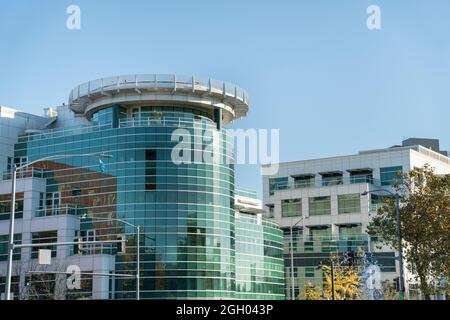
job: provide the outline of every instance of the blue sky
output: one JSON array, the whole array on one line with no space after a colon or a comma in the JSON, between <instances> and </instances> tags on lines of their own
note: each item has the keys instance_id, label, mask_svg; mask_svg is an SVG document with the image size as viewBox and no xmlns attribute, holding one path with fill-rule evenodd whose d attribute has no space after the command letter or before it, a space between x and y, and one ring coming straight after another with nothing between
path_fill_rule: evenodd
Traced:
<instances>
[{"instance_id":1,"label":"blue sky","mask_svg":"<svg viewBox=\"0 0 450 320\"><path fill-rule=\"evenodd\" d=\"M1 1L0 5L0 104L39 114L43 108L66 102L71 89L78 84L93 79L121 74L144 73L171 73L206 76L239 84L250 93L252 105L247 117L234 123L233 128L280 128L280 160L287 161L355 153L359 150L385 147L400 143L404 137L435 137L441 139L441 149L450 149L450 0L421 1L417 0L366 0L226 1L149 1L127 0L65 1L45 0ZM259 166L237 166L237 184L243 187L261 190ZM382 30L371 31L366 28L366 7L375 3L381 8ZM71 3L81 7L81 31L71 31L66 28L66 9Z\"/></svg>"}]
</instances>

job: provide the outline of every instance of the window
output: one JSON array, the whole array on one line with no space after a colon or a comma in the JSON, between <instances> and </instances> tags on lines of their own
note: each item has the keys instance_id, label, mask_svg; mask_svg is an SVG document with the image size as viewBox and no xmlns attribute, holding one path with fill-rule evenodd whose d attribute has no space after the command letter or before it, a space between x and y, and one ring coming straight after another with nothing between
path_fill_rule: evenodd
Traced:
<instances>
[{"instance_id":1,"label":"window","mask_svg":"<svg viewBox=\"0 0 450 320\"><path fill-rule=\"evenodd\" d=\"M149 191L154 190L156 190L156 151L151 149L147 149L145 155L146 159L145 166L145 189Z\"/></svg>"},{"instance_id":2,"label":"window","mask_svg":"<svg viewBox=\"0 0 450 320\"><path fill-rule=\"evenodd\" d=\"M54 192L52 193L51 194L51 204L50 204L52 212L51 210L51 213L53 215L57 215L59 214L59 210L61 197L60 192Z\"/></svg>"},{"instance_id":3,"label":"window","mask_svg":"<svg viewBox=\"0 0 450 320\"><path fill-rule=\"evenodd\" d=\"M350 177L350 182L351 184L364 183L373 183L373 176L370 172L370 174L351 174Z\"/></svg>"},{"instance_id":4,"label":"window","mask_svg":"<svg viewBox=\"0 0 450 320\"><path fill-rule=\"evenodd\" d=\"M11 195L9 194L2 194L4 195L0 195L0 220L7 220L10 218L11 206ZM23 209L24 199L23 201L24 193L22 192L18 192L20 193L16 193L15 214L15 219L19 219L23 217Z\"/></svg>"},{"instance_id":5,"label":"window","mask_svg":"<svg viewBox=\"0 0 450 320\"><path fill-rule=\"evenodd\" d=\"M40 193L39 196L39 204L38 209L40 210L44 208L45 200L45 195L44 193Z\"/></svg>"},{"instance_id":6,"label":"window","mask_svg":"<svg viewBox=\"0 0 450 320\"><path fill-rule=\"evenodd\" d=\"M331 235L331 228L328 226L317 226L315 227L310 227L310 230L309 235L310 241L319 240L326 240L330 239Z\"/></svg>"},{"instance_id":7,"label":"window","mask_svg":"<svg viewBox=\"0 0 450 320\"><path fill-rule=\"evenodd\" d=\"M322 176L322 185L325 186L339 185L343 184L343 177L342 173L323 173Z\"/></svg>"},{"instance_id":8,"label":"window","mask_svg":"<svg viewBox=\"0 0 450 320\"><path fill-rule=\"evenodd\" d=\"M57 242L57 231L45 231L43 232L36 232L32 233L32 242L33 244L44 243L52 243ZM51 255L52 257L56 257L56 246L54 245L49 245L51 246L41 247L33 247L32 249L32 253L31 258L35 260L38 256L39 249L50 249L51 251Z\"/></svg>"},{"instance_id":9,"label":"window","mask_svg":"<svg viewBox=\"0 0 450 320\"><path fill-rule=\"evenodd\" d=\"M386 186L394 184L395 182L400 183L402 180L400 176L397 175L403 171L402 166L393 166L395 167L390 167L380 168L380 176L381 184L382 186Z\"/></svg>"},{"instance_id":10,"label":"window","mask_svg":"<svg viewBox=\"0 0 450 320\"><path fill-rule=\"evenodd\" d=\"M298 176L294 177L294 184L295 188L302 188L314 186L315 180L314 175L306 175L304 176Z\"/></svg>"},{"instance_id":11,"label":"window","mask_svg":"<svg viewBox=\"0 0 450 320\"><path fill-rule=\"evenodd\" d=\"M20 156L22 157L15 158L14 161L17 167L25 165L28 161L28 157L24 156Z\"/></svg>"},{"instance_id":12,"label":"window","mask_svg":"<svg viewBox=\"0 0 450 320\"><path fill-rule=\"evenodd\" d=\"M345 195L338 195L338 212L339 214L352 213L358 213L361 211L360 202L360 194L347 194Z\"/></svg>"},{"instance_id":13,"label":"window","mask_svg":"<svg viewBox=\"0 0 450 320\"><path fill-rule=\"evenodd\" d=\"M301 199L284 199L286 200L281 200L281 209L282 217L292 217L301 216L302 214L302 204Z\"/></svg>"},{"instance_id":14,"label":"window","mask_svg":"<svg viewBox=\"0 0 450 320\"><path fill-rule=\"evenodd\" d=\"M269 181L269 191L270 195L273 195L275 190L283 190L288 189L288 177L281 177L277 178L270 178Z\"/></svg>"},{"instance_id":15,"label":"window","mask_svg":"<svg viewBox=\"0 0 450 320\"><path fill-rule=\"evenodd\" d=\"M60 193L58 192L53 192L52 195L52 206L54 207L58 207L60 204Z\"/></svg>"},{"instance_id":16,"label":"window","mask_svg":"<svg viewBox=\"0 0 450 320\"><path fill-rule=\"evenodd\" d=\"M9 235L7 234L3 235L0 235L0 261L7 261L8 253L8 251ZM13 252L13 260L20 260L21 258L21 250L20 248L16 248ZM17 244L21 243L22 238L22 234L15 234L14 237L14 243Z\"/></svg>"},{"instance_id":17,"label":"window","mask_svg":"<svg viewBox=\"0 0 450 320\"><path fill-rule=\"evenodd\" d=\"M362 229L361 225L343 225L339 226L339 235L342 236L347 236L358 235L358 236L362 234Z\"/></svg>"},{"instance_id":18,"label":"window","mask_svg":"<svg viewBox=\"0 0 450 320\"><path fill-rule=\"evenodd\" d=\"M12 169L12 165L13 159L12 157L8 157L7 160L7 170L9 173Z\"/></svg>"},{"instance_id":19,"label":"window","mask_svg":"<svg viewBox=\"0 0 450 320\"><path fill-rule=\"evenodd\" d=\"M20 276L12 276L11 279L11 288L12 298L15 300L23 299L23 298L20 293L19 287L20 281ZM2 293L2 295L5 291L6 277L0 277L0 293Z\"/></svg>"},{"instance_id":20,"label":"window","mask_svg":"<svg viewBox=\"0 0 450 320\"><path fill-rule=\"evenodd\" d=\"M315 276L315 268L313 267L306 267L305 270L305 277L310 278L314 278Z\"/></svg>"},{"instance_id":21,"label":"window","mask_svg":"<svg viewBox=\"0 0 450 320\"><path fill-rule=\"evenodd\" d=\"M315 197L309 198L309 214L312 215L327 215L331 214L331 203L330 196L325 196L323 197Z\"/></svg>"}]
</instances>

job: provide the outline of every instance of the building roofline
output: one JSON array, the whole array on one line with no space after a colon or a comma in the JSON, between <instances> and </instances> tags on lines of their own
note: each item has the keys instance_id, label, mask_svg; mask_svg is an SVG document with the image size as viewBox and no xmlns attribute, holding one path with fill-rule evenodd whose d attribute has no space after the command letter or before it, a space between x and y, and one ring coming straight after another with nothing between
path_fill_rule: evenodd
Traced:
<instances>
[{"instance_id":1,"label":"building roofline","mask_svg":"<svg viewBox=\"0 0 450 320\"><path fill-rule=\"evenodd\" d=\"M354 154L347 155L326 157L309 159L283 162L278 163L279 166L286 166L316 161L323 160L321 161L343 159L359 156L366 156L372 154L382 153L399 152L411 150L430 156L436 160L441 161L450 165L450 158L443 155L433 150L427 148L420 145L415 145L411 146L403 146L386 148L382 149L364 150ZM262 167L267 167L272 164L268 164L266 165L262 165ZM448 161L442 160L444 159L448 159Z\"/></svg>"},{"instance_id":2,"label":"building roofline","mask_svg":"<svg viewBox=\"0 0 450 320\"><path fill-rule=\"evenodd\" d=\"M220 109L224 112L223 119L225 124L229 123L234 120L245 116L249 109L249 96L245 90L234 84L209 78L171 74L135 74L131 75L122 75L94 80L79 85L72 90L69 96L69 105L71 110L79 114L83 114L89 119L93 113L113 104L152 104L156 105L163 104L171 105L182 104L187 104L191 107L211 110Z\"/></svg>"}]
</instances>

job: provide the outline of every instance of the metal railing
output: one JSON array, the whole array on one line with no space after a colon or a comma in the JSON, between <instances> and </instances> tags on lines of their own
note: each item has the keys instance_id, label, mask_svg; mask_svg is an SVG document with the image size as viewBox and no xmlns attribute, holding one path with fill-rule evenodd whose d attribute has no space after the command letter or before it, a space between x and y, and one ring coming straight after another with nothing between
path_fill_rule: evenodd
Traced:
<instances>
[{"instance_id":1,"label":"metal railing","mask_svg":"<svg viewBox=\"0 0 450 320\"><path fill-rule=\"evenodd\" d=\"M156 116L149 116L151 117L139 118L123 118L119 119L119 128L140 127L153 127L157 126L172 127L190 127L209 128L213 129L216 128L216 124L208 118L201 116L196 116L192 118L184 117ZM77 126L67 128L42 130L42 132L38 133L23 135L19 137L19 142L27 142L45 139L50 139L72 135L92 133L114 128L112 122L107 123ZM10 176L10 172L6 172L4 173Z\"/></svg>"},{"instance_id":2,"label":"metal railing","mask_svg":"<svg viewBox=\"0 0 450 320\"><path fill-rule=\"evenodd\" d=\"M104 78L90 81L82 84L74 88L71 92L69 98L69 106L81 98L97 94L102 94L105 92L119 92L122 90L135 90L139 92L141 90L159 90L164 89L175 90L204 91L234 98L248 104L248 94L245 90L234 84L227 82L209 78L168 74L144 74L127 75Z\"/></svg>"},{"instance_id":3,"label":"metal railing","mask_svg":"<svg viewBox=\"0 0 450 320\"><path fill-rule=\"evenodd\" d=\"M49 216L68 215L81 215L87 212L85 207L80 207L76 205L69 204L65 204L63 205L55 206L38 209L35 212L35 217L45 217Z\"/></svg>"},{"instance_id":4,"label":"metal railing","mask_svg":"<svg viewBox=\"0 0 450 320\"><path fill-rule=\"evenodd\" d=\"M302 181L274 182L270 183L270 191L285 190L314 187L334 186L343 185L347 185L365 183L377 186L380 186L381 184L379 180L369 177L344 177L337 179L323 179L320 181L311 179L307 181Z\"/></svg>"},{"instance_id":5,"label":"metal railing","mask_svg":"<svg viewBox=\"0 0 450 320\"><path fill-rule=\"evenodd\" d=\"M150 117L141 119L137 118L128 118L120 119L119 124L119 128L138 127L151 127L155 126L170 127L195 127L197 126L203 128L215 128L216 126L212 121L206 118L192 119L181 117L172 117L162 116L160 117L154 116Z\"/></svg>"},{"instance_id":6,"label":"metal railing","mask_svg":"<svg viewBox=\"0 0 450 320\"><path fill-rule=\"evenodd\" d=\"M238 189L236 189L235 192L236 195L239 196L255 199L258 199L257 194L257 192L252 190Z\"/></svg>"},{"instance_id":7,"label":"metal railing","mask_svg":"<svg viewBox=\"0 0 450 320\"><path fill-rule=\"evenodd\" d=\"M112 128L112 122L106 123L89 125L85 125L69 127L60 128L52 129L46 129L39 132L40 133L27 134L19 136L18 141L19 143L45 139L49 139L53 138L64 137L70 135L91 133L94 132L99 132L103 130Z\"/></svg>"},{"instance_id":8,"label":"metal railing","mask_svg":"<svg viewBox=\"0 0 450 320\"><path fill-rule=\"evenodd\" d=\"M17 179L30 178L44 178L44 170L40 168L28 167L24 168L24 169L17 171L16 176ZM12 178L12 174L10 171L6 171L4 172L3 173L3 180L11 180Z\"/></svg>"},{"instance_id":9,"label":"metal railing","mask_svg":"<svg viewBox=\"0 0 450 320\"><path fill-rule=\"evenodd\" d=\"M367 251L371 245L371 242L376 240L376 238L363 234L357 234L353 235L349 234L349 235L324 236L302 235L295 236L293 242L294 252L301 253L327 253L351 251L357 252L358 250ZM287 234L284 235L284 247L285 253L289 251L290 245L290 236Z\"/></svg>"}]
</instances>

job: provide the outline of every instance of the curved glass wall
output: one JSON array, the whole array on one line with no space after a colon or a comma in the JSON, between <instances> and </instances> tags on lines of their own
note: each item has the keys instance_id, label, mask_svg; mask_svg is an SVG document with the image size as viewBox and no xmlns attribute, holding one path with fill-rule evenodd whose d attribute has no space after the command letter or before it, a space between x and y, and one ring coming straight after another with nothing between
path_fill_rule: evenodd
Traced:
<instances>
[{"instance_id":1,"label":"curved glass wall","mask_svg":"<svg viewBox=\"0 0 450 320\"><path fill-rule=\"evenodd\" d=\"M95 129L101 124L102 130L90 130L88 126L81 130L53 131L48 135L44 132L37 135L22 137L16 145L15 157L27 157L29 161L52 155L103 152L113 155L112 159L104 159L106 170L102 170L97 159L89 158L68 158L37 163L35 167L44 169L46 184L45 204L38 211L47 214L79 214L81 229L73 237L84 237L88 240L111 240L124 233L127 240L125 253L118 252L116 245L90 245L79 254L115 254L115 274L134 274L136 270L136 229L113 219L123 219L132 224L141 226L140 251L141 299L185 299L207 298L222 299L251 296L236 294L235 230L233 144L232 138L225 129L219 131L210 114L183 107L123 107L116 105L93 114L92 123ZM218 134L220 164L197 161L193 163L176 165L171 158L172 151L178 140L172 138L173 131L179 128L191 134L192 158L209 146L212 134ZM110 298L121 299L135 299L136 279L117 276L109 282ZM271 271L274 261L269 252L266 270L279 277L277 271ZM269 287L257 288L257 292L270 291L269 297L278 294L277 288ZM272 231L264 229L265 234L271 235Z\"/></svg>"},{"instance_id":2,"label":"curved glass wall","mask_svg":"<svg viewBox=\"0 0 450 320\"><path fill-rule=\"evenodd\" d=\"M285 289L284 263L283 256L283 234L280 228L274 223L265 219L258 220L257 216L249 214L239 213L235 219L236 227L236 298L241 299L284 299Z\"/></svg>"}]
</instances>

